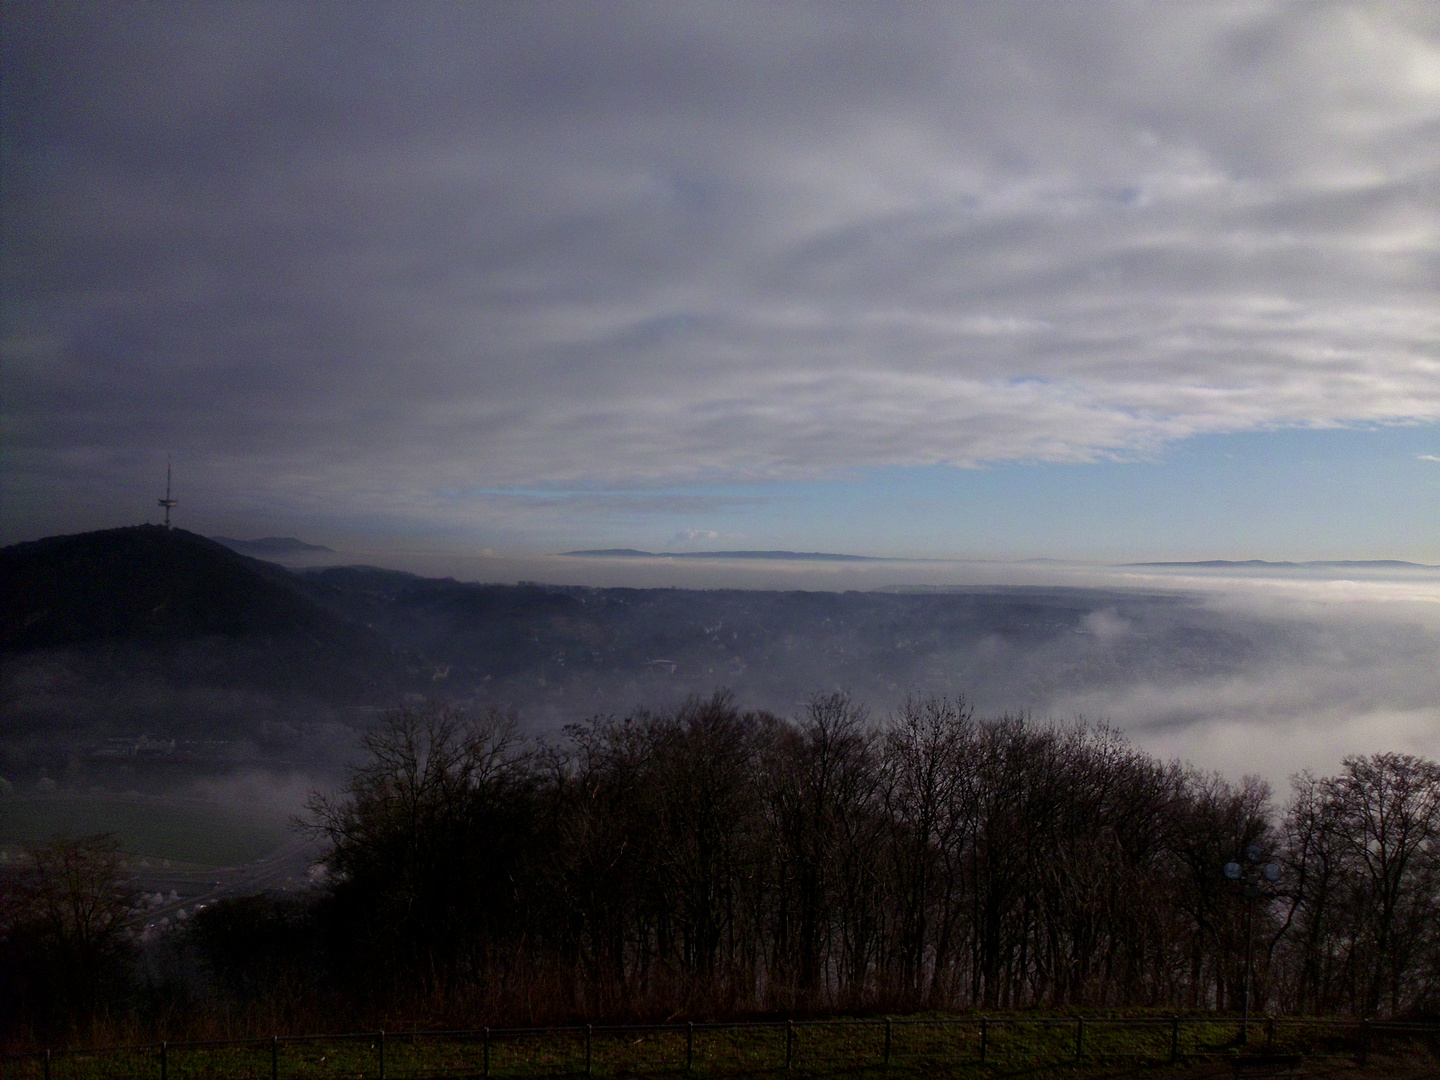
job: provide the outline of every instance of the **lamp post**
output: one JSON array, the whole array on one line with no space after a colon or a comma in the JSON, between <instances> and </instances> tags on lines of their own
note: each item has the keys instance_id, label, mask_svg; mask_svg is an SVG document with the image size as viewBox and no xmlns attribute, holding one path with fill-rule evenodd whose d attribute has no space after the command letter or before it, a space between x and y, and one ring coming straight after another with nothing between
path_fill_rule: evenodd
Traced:
<instances>
[{"instance_id":1,"label":"lamp post","mask_svg":"<svg viewBox=\"0 0 1440 1080\"><path fill-rule=\"evenodd\" d=\"M1255 900L1265 895L1264 883L1273 884L1279 881L1282 872L1279 863L1266 860L1261 846L1252 844L1245 849L1243 861L1230 861L1224 867L1224 876L1239 885L1247 902L1245 937L1245 957L1242 990L1242 1021L1239 1042L1241 1046L1247 1045L1253 945L1253 920Z\"/></svg>"}]
</instances>

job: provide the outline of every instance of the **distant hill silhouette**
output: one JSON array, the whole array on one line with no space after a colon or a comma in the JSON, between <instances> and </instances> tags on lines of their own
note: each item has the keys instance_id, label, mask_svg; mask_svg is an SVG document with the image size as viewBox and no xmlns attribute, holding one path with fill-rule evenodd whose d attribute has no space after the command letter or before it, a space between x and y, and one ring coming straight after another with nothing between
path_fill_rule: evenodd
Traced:
<instances>
[{"instance_id":1,"label":"distant hill silhouette","mask_svg":"<svg viewBox=\"0 0 1440 1080\"><path fill-rule=\"evenodd\" d=\"M653 552L629 548L579 550L560 553L565 556L579 557L628 558L771 560L780 561L835 561L854 562L891 561L874 557L835 553L813 552L800 552L785 550L732 550L677 552Z\"/></svg>"},{"instance_id":2,"label":"distant hill silhouette","mask_svg":"<svg viewBox=\"0 0 1440 1080\"><path fill-rule=\"evenodd\" d=\"M252 540L243 540L221 536L215 536L210 539L240 553L257 557L273 556L277 557L310 553L333 553L333 549L323 545L310 544L293 537L265 537Z\"/></svg>"},{"instance_id":3,"label":"distant hill silhouette","mask_svg":"<svg viewBox=\"0 0 1440 1080\"><path fill-rule=\"evenodd\" d=\"M1215 568L1383 568L1440 569L1440 566L1396 560L1321 560L1297 562L1252 559L1248 560L1223 560L1144 562L1121 564L1128 567Z\"/></svg>"}]
</instances>

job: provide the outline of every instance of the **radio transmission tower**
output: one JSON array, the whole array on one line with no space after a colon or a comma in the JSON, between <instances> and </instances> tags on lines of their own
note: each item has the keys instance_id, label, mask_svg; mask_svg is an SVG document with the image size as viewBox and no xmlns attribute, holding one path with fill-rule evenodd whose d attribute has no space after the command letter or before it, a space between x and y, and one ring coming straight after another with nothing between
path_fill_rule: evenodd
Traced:
<instances>
[{"instance_id":1,"label":"radio transmission tower","mask_svg":"<svg viewBox=\"0 0 1440 1080\"><path fill-rule=\"evenodd\" d=\"M167 480L165 496L158 500L158 505L165 509L164 526L168 531L171 527L170 516L171 509L178 505L178 500L172 497L171 490L171 463L167 457Z\"/></svg>"}]
</instances>

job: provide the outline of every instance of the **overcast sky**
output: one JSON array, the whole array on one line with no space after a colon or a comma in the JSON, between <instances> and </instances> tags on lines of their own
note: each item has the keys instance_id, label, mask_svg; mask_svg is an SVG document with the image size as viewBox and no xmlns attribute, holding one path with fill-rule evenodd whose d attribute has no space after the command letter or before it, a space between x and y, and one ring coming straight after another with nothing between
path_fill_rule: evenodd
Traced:
<instances>
[{"instance_id":1,"label":"overcast sky","mask_svg":"<svg viewBox=\"0 0 1440 1080\"><path fill-rule=\"evenodd\" d=\"M912 557L1124 559L1209 558L1398 558L1440 564L1440 4L1379 3L511 4L6 3L3 63L3 541L156 519L167 453L174 455L180 523L203 533L295 535L340 547L439 549L523 556L582 547L817 549Z\"/></svg>"}]
</instances>

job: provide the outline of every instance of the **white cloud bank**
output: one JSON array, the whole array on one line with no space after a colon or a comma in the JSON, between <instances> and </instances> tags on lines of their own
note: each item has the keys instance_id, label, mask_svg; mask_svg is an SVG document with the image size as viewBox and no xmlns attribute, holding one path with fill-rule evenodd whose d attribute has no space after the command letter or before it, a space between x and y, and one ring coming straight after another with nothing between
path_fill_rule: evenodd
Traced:
<instances>
[{"instance_id":1,"label":"white cloud bank","mask_svg":"<svg viewBox=\"0 0 1440 1080\"><path fill-rule=\"evenodd\" d=\"M1288 791L1288 776L1303 769L1334 774L1345 755L1399 752L1440 760L1440 575L1433 571L1388 572L1375 568L1340 578L1336 571L1296 570L1290 576L1220 573L1205 579L1174 575L1129 578L1134 583L1189 588L1206 597L1205 607L1248 638L1238 664L1218 665L1213 673L1191 671L1162 675L1130 671L1110 685L1058 689L1045 705L1054 715L1103 717L1127 732L1139 745L1163 758L1179 758L1236 779L1250 773L1267 778L1281 797ZM1097 650L1102 656L1124 656L1126 628L1104 619L1106 633L1096 629Z\"/></svg>"}]
</instances>

